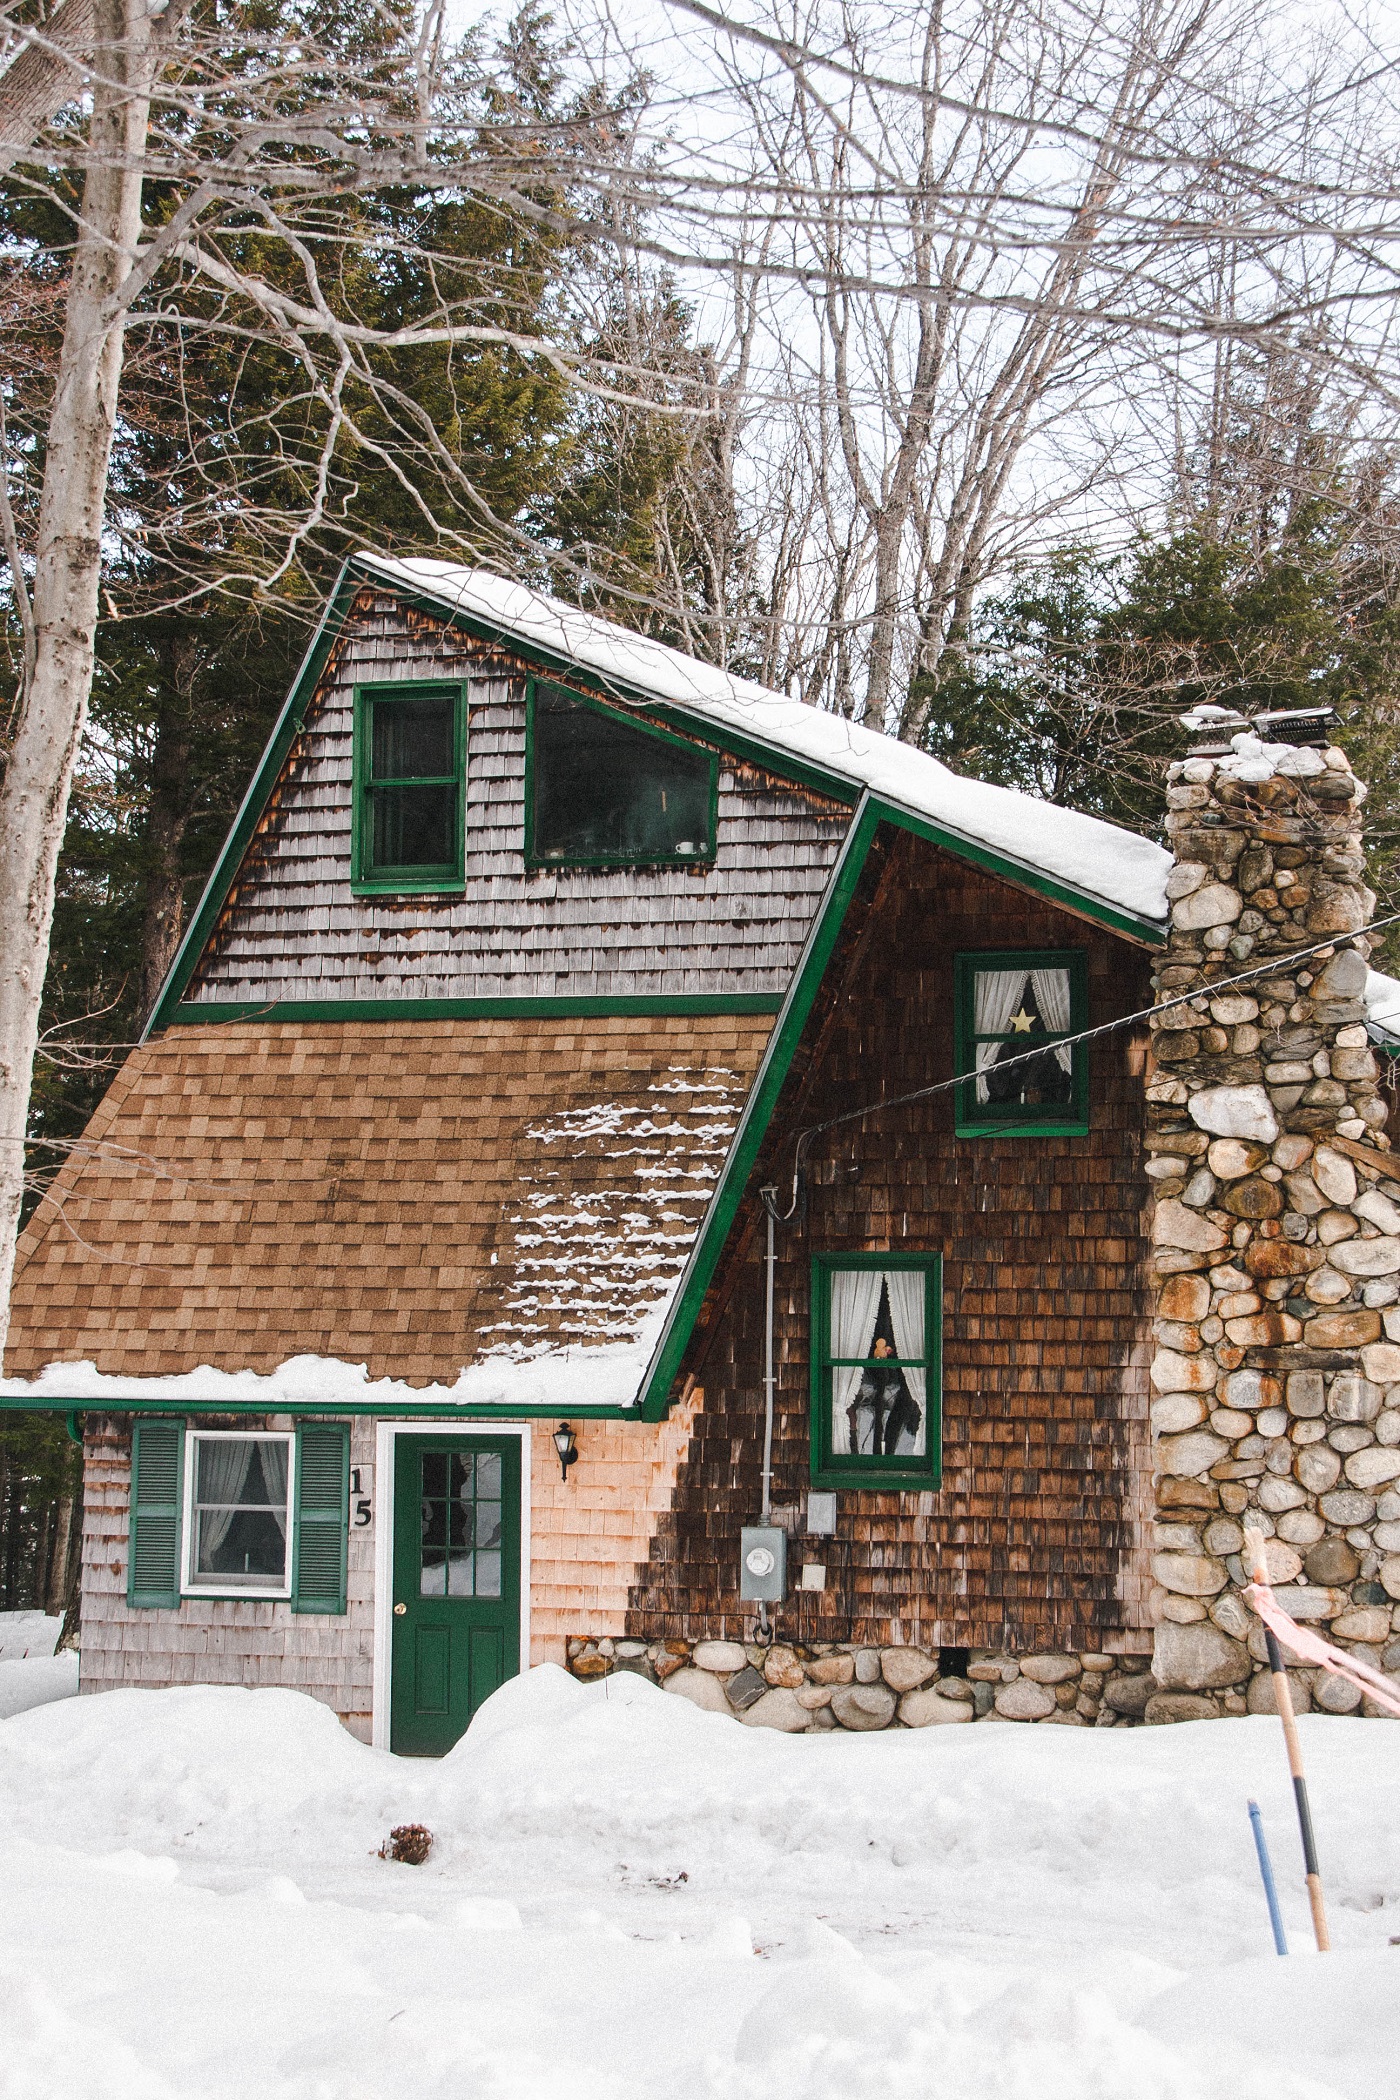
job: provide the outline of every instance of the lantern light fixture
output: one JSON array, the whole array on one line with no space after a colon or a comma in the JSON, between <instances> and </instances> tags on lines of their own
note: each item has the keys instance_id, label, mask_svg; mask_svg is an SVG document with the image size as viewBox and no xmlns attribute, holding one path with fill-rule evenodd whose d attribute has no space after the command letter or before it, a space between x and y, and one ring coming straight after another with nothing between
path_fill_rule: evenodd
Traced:
<instances>
[{"instance_id":1,"label":"lantern light fixture","mask_svg":"<svg viewBox=\"0 0 1400 2100\"><path fill-rule=\"evenodd\" d=\"M577 1443L574 1432L570 1424L564 1422L559 1425L553 1433L553 1440L561 1465L561 1477L567 1482L568 1468L577 1461L579 1455Z\"/></svg>"}]
</instances>

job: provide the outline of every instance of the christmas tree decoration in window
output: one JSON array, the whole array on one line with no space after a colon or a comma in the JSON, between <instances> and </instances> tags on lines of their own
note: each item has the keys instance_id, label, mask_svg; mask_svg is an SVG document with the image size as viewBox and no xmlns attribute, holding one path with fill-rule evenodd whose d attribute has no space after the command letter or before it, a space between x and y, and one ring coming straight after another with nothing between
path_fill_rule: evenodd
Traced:
<instances>
[{"instance_id":1,"label":"christmas tree decoration in window","mask_svg":"<svg viewBox=\"0 0 1400 2100\"><path fill-rule=\"evenodd\" d=\"M902 1485L928 1485L936 1477L938 1461L938 1256L818 1258L814 1295L818 1332L814 1361L813 1477L860 1477Z\"/></svg>"},{"instance_id":2,"label":"christmas tree decoration in window","mask_svg":"<svg viewBox=\"0 0 1400 2100\"><path fill-rule=\"evenodd\" d=\"M634 722L559 688L536 684L532 694L529 724L527 858L535 865L574 866L703 862L713 857L717 760L712 752L644 724Z\"/></svg>"},{"instance_id":3,"label":"christmas tree decoration in window","mask_svg":"<svg viewBox=\"0 0 1400 2100\"><path fill-rule=\"evenodd\" d=\"M965 955L957 958L958 1071L972 1075L970 1083L958 1089L957 1120L962 1135L995 1130L1025 1134L1086 1127L1087 1066L1083 1050L1067 1039L1083 1028L1083 956L1072 951L1058 953Z\"/></svg>"}]
</instances>

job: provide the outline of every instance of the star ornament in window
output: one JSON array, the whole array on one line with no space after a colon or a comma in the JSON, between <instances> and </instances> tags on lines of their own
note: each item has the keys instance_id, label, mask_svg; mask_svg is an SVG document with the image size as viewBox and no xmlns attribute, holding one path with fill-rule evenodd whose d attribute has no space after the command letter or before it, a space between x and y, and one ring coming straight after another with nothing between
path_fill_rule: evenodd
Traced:
<instances>
[{"instance_id":1,"label":"star ornament in window","mask_svg":"<svg viewBox=\"0 0 1400 2100\"><path fill-rule=\"evenodd\" d=\"M1030 1035L1034 1025L1034 1017L1026 1012L1023 1004L1022 1009L1011 1017L1011 1029L1013 1033Z\"/></svg>"}]
</instances>

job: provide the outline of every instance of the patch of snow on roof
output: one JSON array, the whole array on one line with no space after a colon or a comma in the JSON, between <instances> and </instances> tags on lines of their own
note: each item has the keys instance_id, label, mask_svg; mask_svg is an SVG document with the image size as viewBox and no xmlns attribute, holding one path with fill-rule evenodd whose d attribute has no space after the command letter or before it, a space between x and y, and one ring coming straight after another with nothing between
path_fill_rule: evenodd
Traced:
<instances>
[{"instance_id":1,"label":"patch of snow on roof","mask_svg":"<svg viewBox=\"0 0 1400 2100\"><path fill-rule=\"evenodd\" d=\"M1135 916L1163 923L1167 912L1165 884L1172 856L1156 843L1109 823L1002 787L963 778L928 755L877 732L701 662L650 638L483 570L425 558L402 559L366 554L358 560L376 573L574 664L625 691L638 692L681 706L710 723L754 738L799 761L811 763L959 836Z\"/></svg>"}]
</instances>

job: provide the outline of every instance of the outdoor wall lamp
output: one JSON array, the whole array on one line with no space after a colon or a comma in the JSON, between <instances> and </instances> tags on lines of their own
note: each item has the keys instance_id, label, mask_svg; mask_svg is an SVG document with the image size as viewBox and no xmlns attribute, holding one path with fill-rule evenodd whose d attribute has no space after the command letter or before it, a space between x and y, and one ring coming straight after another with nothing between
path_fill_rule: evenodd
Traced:
<instances>
[{"instance_id":1,"label":"outdoor wall lamp","mask_svg":"<svg viewBox=\"0 0 1400 2100\"><path fill-rule=\"evenodd\" d=\"M553 1433L553 1440L561 1465L561 1476L566 1482L569 1467L577 1461L579 1455L577 1443L572 1427L567 1423L561 1423Z\"/></svg>"}]
</instances>

